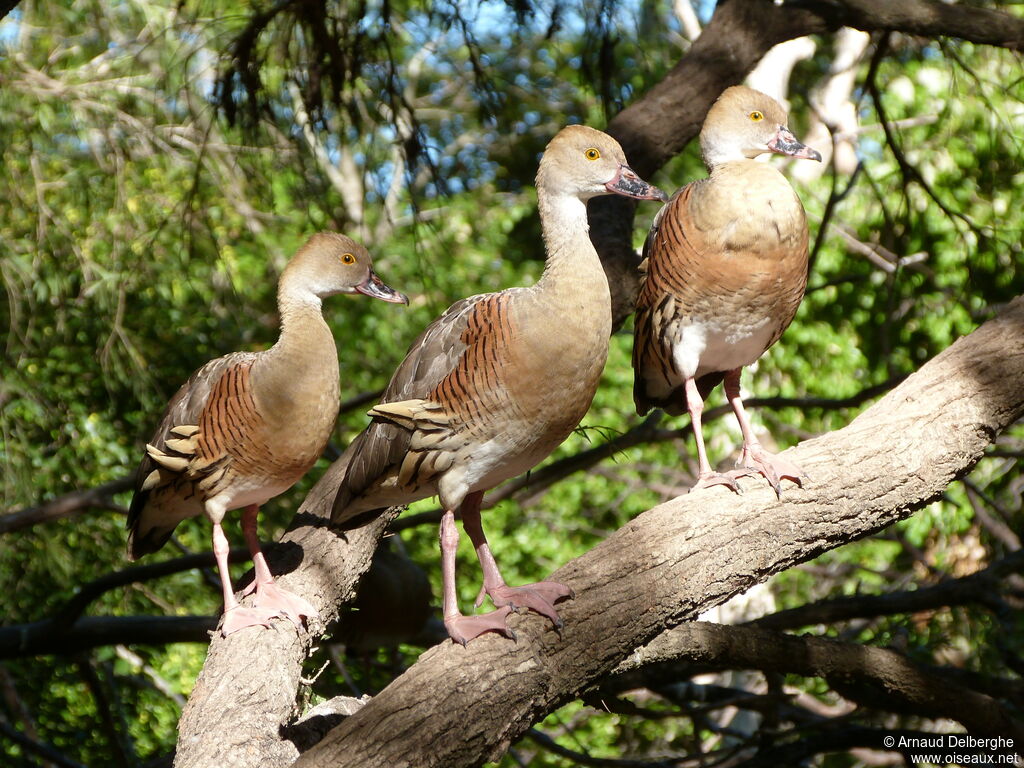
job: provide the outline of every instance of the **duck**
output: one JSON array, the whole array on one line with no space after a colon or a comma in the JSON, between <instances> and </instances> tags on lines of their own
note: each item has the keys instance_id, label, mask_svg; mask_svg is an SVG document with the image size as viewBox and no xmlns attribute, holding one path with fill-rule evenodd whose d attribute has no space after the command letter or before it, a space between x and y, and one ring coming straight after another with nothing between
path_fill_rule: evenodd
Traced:
<instances>
[{"instance_id":1,"label":"duck","mask_svg":"<svg viewBox=\"0 0 1024 768\"><path fill-rule=\"evenodd\" d=\"M774 98L745 86L727 88L710 108L700 132L700 145L708 176L681 187L657 214L643 248L641 267L642 279L636 306L633 355L634 403L640 416L657 406L673 416L689 412L698 451L699 475L693 489L721 485L739 493L738 476L763 475L779 497L783 477L800 485L806 474L790 462L767 451L755 436L740 395L740 372L778 341L793 319L805 292L808 266L808 231L803 204L783 174L775 166L754 159L767 153L820 161L820 153L798 141L787 125L787 112ZM725 473L711 470L700 424L705 399L720 381L742 431L743 446L737 469Z\"/></svg>"},{"instance_id":2,"label":"duck","mask_svg":"<svg viewBox=\"0 0 1024 768\"><path fill-rule=\"evenodd\" d=\"M613 137L585 125L564 127L545 148L535 179L546 258L543 272L535 284L465 298L452 305L415 340L390 381L379 404L369 411L372 421L346 451L347 468L333 504L332 521L341 531L364 525L388 508L436 495L443 510L440 526L443 619L450 639L463 645L489 631L515 639L506 619L512 610L533 610L562 628L555 604L573 595L568 586L549 580L512 588L504 580L484 534L480 513L483 494L505 480L525 472L547 457L577 426L590 407L607 358L612 321L609 286L602 264L588 234L587 201L610 193L643 200L667 200L662 191L642 180L628 165L622 148ZM454 521L457 512L474 547L484 576L477 608L486 593L497 608L487 614L463 615L456 596L455 559L459 535Z\"/></svg>"},{"instance_id":3,"label":"duck","mask_svg":"<svg viewBox=\"0 0 1024 768\"><path fill-rule=\"evenodd\" d=\"M407 297L386 285L375 273L367 249L341 233L323 232L312 235L288 262L278 280L277 303L281 319L278 342L265 351L232 353L208 362L191 375L171 399L139 465L127 520L127 551L131 561L162 548L180 521L204 514L212 524L212 541L223 593L224 612L220 630L225 636L251 626L269 627L272 618L287 618L298 628L317 612L306 600L277 586L261 551L257 530L259 506L293 486L318 460L332 432L340 408L339 361L334 338L322 314L322 299L337 294L363 294L386 302L408 304ZM228 570L229 543L222 526L226 513L242 509L241 524L255 569L255 579L245 593L256 592L252 607L241 606L233 591Z\"/></svg>"}]
</instances>

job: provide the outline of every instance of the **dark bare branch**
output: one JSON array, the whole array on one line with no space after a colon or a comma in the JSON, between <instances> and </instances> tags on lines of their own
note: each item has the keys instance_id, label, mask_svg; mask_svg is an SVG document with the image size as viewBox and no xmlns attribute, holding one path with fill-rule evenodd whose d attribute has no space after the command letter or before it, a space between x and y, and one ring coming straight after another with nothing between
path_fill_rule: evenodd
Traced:
<instances>
[{"instance_id":1,"label":"dark bare branch","mask_svg":"<svg viewBox=\"0 0 1024 768\"><path fill-rule=\"evenodd\" d=\"M595 768L674 768L679 764L677 758L672 758L661 760L653 760L618 758L604 758L596 757L560 746L553 738L535 728L527 732L526 737L540 746L547 751L572 761L572 765L591 766Z\"/></svg>"},{"instance_id":2,"label":"dark bare branch","mask_svg":"<svg viewBox=\"0 0 1024 768\"><path fill-rule=\"evenodd\" d=\"M20 0L0 0L0 20L7 16L18 4Z\"/></svg>"},{"instance_id":3,"label":"dark bare branch","mask_svg":"<svg viewBox=\"0 0 1024 768\"><path fill-rule=\"evenodd\" d=\"M72 492L33 507L7 513L0 517L0 535L29 528L35 525L73 515L89 509L115 510L124 513L124 507L113 502L114 495L131 489L134 477L125 476L88 490Z\"/></svg>"},{"instance_id":4,"label":"dark bare branch","mask_svg":"<svg viewBox=\"0 0 1024 768\"><path fill-rule=\"evenodd\" d=\"M67 655L92 648L117 644L130 645L162 645L178 642L209 642L209 633L217 626L218 616L130 616L126 617L84 617L59 632L54 632L54 624L50 619L30 624L0 627L0 658L6 658L47 655Z\"/></svg>"},{"instance_id":5,"label":"dark bare branch","mask_svg":"<svg viewBox=\"0 0 1024 768\"><path fill-rule=\"evenodd\" d=\"M82 764L69 758L50 745L35 741L19 731L4 719L0 718L0 735L18 745L28 753L37 756L51 764L67 768L87 768Z\"/></svg>"},{"instance_id":6,"label":"dark bare branch","mask_svg":"<svg viewBox=\"0 0 1024 768\"><path fill-rule=\"evenodd\" d=\"M791 629L819 624L831 624L856 618L884 616L970 604L986 604L999 593L1000 582L1006 575L1024 570L1024 551L1018 551L978 572L967 576L948 580L928 587L879 595L856 595L828 599L777 612L749 622L750 626L774 630Z\"/></svg>"},{"instance_id":7,"label":"dark bare branch","mask_svg":"<svg viewBox=\"0 0 1024 768\"><path fill-rule=\"evenodd\" d=\"M1024 50L1024 19L998 10L965 3L949 3L938 0L912 0L896 3L885 0L841 0L844 10L842 24L867 31L890 31L925 37L953 37L976 43L1002 47L1015 51Z\"/></svg>"},{"instance_id":8,"label":"dark bare branch","mask_svg":"<svg viewBox=\"0 0 1024 768\"><path fill-rule=\"evenodd\" d=\"M799 765L814 755L843 752L856 748L885 749L885 738L893 738L894 744L907 743L927 743L928 739L941 738L945 735L927 731L917 731L906 729L882 729L852 725L844 727L822 729L806 735L798 740L768 748L741 762L735 764L733 768L777 768L781 766ZM902 754L906 765L911 765L909 750L895 746L892 751Z\"/></svg>"},{"instance_id":9,"label":"dark bare branch","mask_svg":"<svg viewBox=\"0 0 1024 768\"><path fill-rule=\"evenodd\" d=\"M971 733L978 736L1012 736L1018 744L1024 745L1024 724L1014 718L996 699L963 686L932 668L918 666L896 651L810 636L796 637L752 626L726 626L704 622L693 622L679 625L632 654L613 674L625 674L649 666L680 661L713 669L749 669L821 677L832 683L840 683L848 697L851 689L870 698L870 705L895 707L899 712L908 705L922 715L959 721Z\"/></svg>"}]
</instances>

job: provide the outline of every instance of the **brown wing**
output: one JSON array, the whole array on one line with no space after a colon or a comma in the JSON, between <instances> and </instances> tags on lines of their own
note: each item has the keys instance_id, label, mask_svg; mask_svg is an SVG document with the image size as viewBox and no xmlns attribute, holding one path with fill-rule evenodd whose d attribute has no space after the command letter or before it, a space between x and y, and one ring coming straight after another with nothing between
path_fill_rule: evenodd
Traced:
<instances>
[{"instance_id":1,"label":"brown wing","mask_svg":"<svg viewBox=\"0 0 1024 768\"><path fill-rule=\"evenodd\" d=\"M382 403L428 398L441 383L455 371L468 346L475 341L466 333L479 306L502 294L481 294L458 301L426 328L411 346L403 362L399 365L381 399ZM344 527L357 527L374 518L381 510L372 510L353 517L346 517L346 510L352 501L362 495L387 473L400 467L410 448L413 432L388 421L375 420L356 437L340 460L348 459L348 467L333 506L332 520L336 523L347 523Z\"/></svg>"},{"instance_id":2,"label":"brown wing","mask_svg":"<svg viewBox=\"0 0 1024 768\"><path fill-rule=\"evenodd\" d=\"M231 353L209 362L194 373L179 389L171 399L158 426L148 444L153 450L148 449L137 470L135 490L127 518L129 556L133 559L157 550L165 543L179 521L190 514L182 514L183 508L194 506L193 514L202 513L202 498L192 490L193 480L186 476L186 468L193 463L198 452L208 474L216 470L222 447L215 441L197 439L204 412L212 401L220 402L222 408L228 408L231 388L237 389L237 376L247 372L255 358L255 353ZM166 491L178 486L184 495L179 504L166 510L156 509L149 503L154 493ZM223 375L233 371L234 386L230 388Z\"/></svg>"},{"instance_id":3,"label":"brown wing","mask_svg":"<svg viewBox=\"0 0 1024 768\"><path fill-rule=\"evenodd\" d=\"M685 186L676 192L656 216L643 247L641 267L641 288L638 296L635 320L633 355L634 381L634 401L637 412L641 415L658 406L675 416L686 411L687 403L681 375L676 369L672 355L674 327L673 322L682 308L681 296L685 296L691 274L686 265L700 263L705 244L697 239L698 233L683 226L692 192L703 182L699 181ZM704 398L725 376L717 373L701 377L696 383Z\"/></svg>"}]
</instances>

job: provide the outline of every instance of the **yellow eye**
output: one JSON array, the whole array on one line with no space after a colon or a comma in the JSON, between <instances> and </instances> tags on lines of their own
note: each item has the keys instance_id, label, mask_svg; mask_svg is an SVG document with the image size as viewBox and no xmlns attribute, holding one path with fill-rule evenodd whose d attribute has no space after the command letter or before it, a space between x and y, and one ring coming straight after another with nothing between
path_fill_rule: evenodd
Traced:
<instances>
[{"instance_id":1,"label":"yellow eye","mask_svg":"<svg viewBox=\"0 0 1024 768\"><path fill-rule=\"evenodd\" d=\"M595 148L587 148L584 153L587 159L592 161L600 158L601 154L599 150Z\"/></svg>"},{"instance_id":2,"label":"yellow eye","mask_svg":"<svg viewBox=\"0 0 1024 768\"><path fill-rule=\"evenodd\" d=\"M352 253L345 253L340 257L342 262L347 265L355 264L356 259Z\"/></svg>"},{"instance_id":3,"label":"yellow eye","mask_svg":"<svg viewBox=\"0 0 1024 768\"><path fill-rule=\"evenodd\" d=\"M755 110L749 114L749 119L756 122L763 120L764 116L762 112Z\"/></svg>"}]
</instances>

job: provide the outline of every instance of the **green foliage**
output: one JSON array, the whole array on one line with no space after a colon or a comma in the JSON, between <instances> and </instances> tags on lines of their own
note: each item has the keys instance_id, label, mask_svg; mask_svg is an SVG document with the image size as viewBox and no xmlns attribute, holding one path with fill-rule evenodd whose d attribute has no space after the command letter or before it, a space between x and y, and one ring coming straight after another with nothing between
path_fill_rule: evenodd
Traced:
<instances>
[{"instance_id":1,"label":"green foliage","mask_svg":"<svg viewBox=\"0 0 1024 768\"><path fill-rule=\"evenodd\" d=\"M538 155L559 126L571 121L600 125L659 79L680 55L671 35L650 34L671 17L668 3L554 5L548 10L482 5L371 4L343 48L360 56L319 99L293 97L297 70L312 76L323 59L304 49L287 16L275 19L260 38L260 121L247 120L237 72L228 82L238 99L234 123L214 111L216 77L232 58L225 46L247 23L248 6L213 0L191 7L169 2L62 3L36 0L0 24L0 185L1 309L6 320L0 418L3 509L17 510L131 473L168 397L196 366L234 349L263 349L276 338L275 278L290 254L313 230L338 229L368 241L383 279L413 297L407 310L341 296L324 307L341 353L343 398L381 388L419 330L456 298L536 280L541 250L532 186ZM919 170L930 189L906 181L867 93L860 94L862 170L834 211L833 228L818 232L831 186L827 179L800 187L814 235L824 237L797 321L743 380L752 395L843 398L916 369L1011 299L1022 286L1020 99L1004 90L1020 65L1004 52L969 45L904 43L879 67L882 103L906 161ZM104 649L75 659L32 659L3 665L41 739L85 764L109 764L110 748L81 665L91 666L125 715L125 735L142 761L171 750L180 704L166 691L187 696L203 661L199 645L132 649L138 658ZM510 583L538 580L644 510L688 488L695 464L692 442L685 437L633 448L570 480L507 500L486 514L491 543ZM977 517L978 496L955 485L943 499L883 536L843 548L778 578L772 588L779 608L830 595L879 591L973 570L1003 551ZM0 614L5 625L47 617L85 582L126 565L121 515L102 509L5 537L0 562ZM858 630L856 639L873 644L903 643L925 662L955 651L977 672L999 669L999 646L1021 622L960 609L924 617L887 616ZM682 719L637 720L573 702L542 724L564 747L606 757L682 751L711 736ZM93 615L213 614L220 594L204 573L190 572L108 593L88 608ZM551 459L568 457L639 424L631 404L630 334L615 334L601 388L584 423ZM857 410L797 406L754 413L783 446L846 424ZM1019 474L1010 459L984 461L971 480L1011 524L1020 525ZM377 690L419 650L407 646L350 670L362 690ZM266 507L264 537L278 536L304 493L328 464L325 459L297 488ZM440 596L435 530L422 525L402 535L406 551L426 568ZM704 173L693 146L660 172L657 182L671 189ZM708 424L707 440L713 461L725 460L739 444L730 418ZM460 600L468 607L480 589L472 548L463 540L458 563ZM209 527L200 520L180 525L174 541L184 552L208 549ZM849 246L849 237L904 259L887 273ZM805 91L827 70L826 49L794 75ZM343 414L334 441L342 447L366 422L359 409ZM522 744L536 766L569 766L567 760ZM314 692L321 697L349 689L329 671ZM20 748L2 741L6 765L34 765ZM346 170L345 184L332 183L323 160ZM826 699L821 685L794 679L791 683ZM641 209L636 245L654 210ZM170 545L153 560L179 554ZM342 17L346 4L327 4Z\"/></svg>"}]
</instances>

